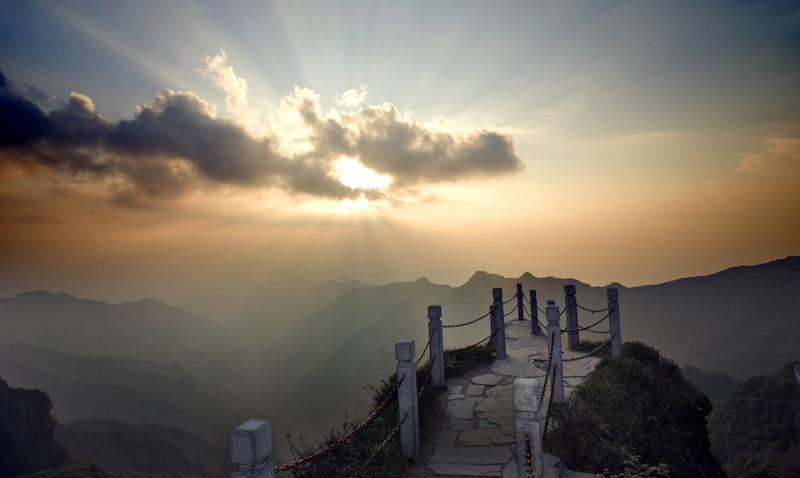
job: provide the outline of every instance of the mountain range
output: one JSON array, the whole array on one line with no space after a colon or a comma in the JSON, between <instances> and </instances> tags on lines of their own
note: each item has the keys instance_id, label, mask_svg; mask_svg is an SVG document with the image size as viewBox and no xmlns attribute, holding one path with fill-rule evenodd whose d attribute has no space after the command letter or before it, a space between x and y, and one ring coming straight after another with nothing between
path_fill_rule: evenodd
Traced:
<instances>
[{"instance_id":1,"label":"mountain range","mask_svg":"<svg viewBox=\"0 0 800 478\"><path fill-rule=\"evenodd\" d=\"M357 283L291 281L260 293L257 286L226 297L212 293L187 305L193 313L150 299L116 305L41 291L22 293L0 301L0 374L11 386L43 389L52 397L59 422L95 417L133 423L157 423L185 428L222 447L230 430L250 416L274 422L277 436L288 434L314 439L340 423L346 413L358 418L371 398L363 387L377 383L395 370L394 342L414 338L419 354L427 341L427 305L441 304L444 324L464 323L486 314L492 302L492 288L502 287L505 301L511 299L519 282L525 293L534 288L542 310L549 299L564 307L564 285L575 285L578 304L591 309L606 308L606 287L618 288L623 341L643 341L684 366L691 365L709 372L724 372L738 379L770 372L800 357L800 257L790 257L765 264L732 268L715 274L638 287L615 284L598 288L573 279L535 277L529 272L516 279L478 271L461 287L434 284L426 279L376 286ZM445 330L445 349L476 343L490 334L487 318L470 326ZM587 325L601 316L579 310L580 325ZM286 444L276 439L276 456L289 459ZM516 304L506 304L506 313ZM514 311L506 320L517 318Z\"/></svg>"}]
</instances>

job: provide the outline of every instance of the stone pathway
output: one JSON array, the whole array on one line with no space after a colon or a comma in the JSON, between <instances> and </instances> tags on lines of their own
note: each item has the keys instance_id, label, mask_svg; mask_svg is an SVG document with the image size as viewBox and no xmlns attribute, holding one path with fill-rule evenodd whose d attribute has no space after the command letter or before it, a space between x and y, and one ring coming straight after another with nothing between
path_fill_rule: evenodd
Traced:
<instances>
[{"instance_id":1,"label":"stone pathway","mask_svg":"<svg viewBox=\"0 0 800 478\"><path fill-rule=\"evenodd\" d=\"M428 476L432 478L494 477L515 478L516 470L513 399L513 382L518 377L538 378L543 383L548 354L546 338L542 335L537 336L531 335L531 322L514 320L505 325L507 358L495 361L490 368L492 372L470 377L466 376L446 381L447 397L447 424L437 437L436 450L428 463ZM594 368L599 359L591 357L564 364L565 396L569 397L573 390ZM558 458L545 454L545 478L555 478ZM546 396L541 409L542 422L546 414L548 401ZM583 354L564 350L563 357L568 358ZM594 476L581 473L569 472L573 477Z\"/></svg>"}]
</instances>

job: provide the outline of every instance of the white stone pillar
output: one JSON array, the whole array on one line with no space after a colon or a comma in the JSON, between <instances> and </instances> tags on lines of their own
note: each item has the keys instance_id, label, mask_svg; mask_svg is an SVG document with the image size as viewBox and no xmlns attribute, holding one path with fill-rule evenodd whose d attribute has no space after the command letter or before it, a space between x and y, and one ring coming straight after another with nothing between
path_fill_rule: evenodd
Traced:
<instances>
[{"instance_id":1,"label":"white stone pillar","mask_svg":"<svg viewBox=\"0 0 800 478\"><path fill-rule=\"evenodd\" d=\"M504 313L502 297L502 288L494 288L492 292L494 300L493 305L494 312L492 316L494 323L493 333L497 332L494 336L494 342L497 359L503 359L507 357L506 352L506 348L504 328Z\"/></svg>"},{"instance_id":2,"label":"white stone pillar","mask_svg":"<svg viewBox=\"0 0 800 478\"><path fill-rule=\"evenodd\" d=\"M516 284L517 290L516 294L517 300L518 320L523 321L525 320L524 311L524 295L522 290L522 286L521 282Z\"/></svg>"},{"instance_id":3,"label":"white stone pillar","mask_svg":"<svg viewBox=\"0 0 800 478\"><path fill-rule=\"evenodd\" d=\"M576 289L574 285L564 285L565 297L565 303L567 319L566 329L575 329L579 328L578 321L576 299ZM580 347L579 344L579 334L576 330L575 332L568 332L567 342L568 350L573 351L578 351Z\"/></svg>"},{"instance_id":4,"label":"white stone pillar","mask_svg":"<svg viewBox=\"0 0 800 478\"><path fill-rule=\"evenodd\" d=\"M273 425L268 421L253 419L249 419L233 430L230 435L231 451L231 461L237 464L237 470L231 473L231 478L274 478L274 464L267 459L273 451Z\"/></svg>"},{"instance_id":5,"label":"white stone pillar","mask_svg":"<svg viewBox=\"0 0 800 478\"><path fill-rule=\"evenodd\" d=\"M419 455L419 427L416 370L416 366L414 362L415 352L415 344L413 340L401 340L396 343L395 348L396 359L398 360L397 369L397 381L403 380L397 392L399 415L399 421L407 417L399 431L401 446L404 456L408 459L416 459Z\"/></svg>"},{"instance_id":6,"label":"white stone pillar","mask_svg":"<svg viewBox=\"0 0 800 478\"><path fill-rule=\"evenodd\" d=\"M514 402L517 469L517 478L527 478L526 437L530 439L531 460L535 477L543 477L543 461L542 434L539 410L539 381L534 378L516 378L514 384L513 398Z\"/></svg>"},{"instance_id":7,"label":"white stone pillar","mask_svg":"<svg viewBox=\"0 0 800 478\"><path fill-rule=\"evenodd\" d=\"M539 325L538 314L538 304L536 294L536 290L529 290L530 296L531 315L532 325L532 335L538 335L542 332Z\"/></svg>"},{"instance_id":8,"label":"white stone pillar","mask_svg":"<svg viewBox=\"0 0 800 478\"><path fill-rule=\"evenodd\" d=\"M621 337L620 319L618 297L618 290L614 288L607 289L609 319L609 328L611 336L611 348L612 356L617 357L622 355L621 344L622 344Z\"/></svg>"},{"instance_id":9,"label":"white stone pillar","mask_svg":"<svg viewBox=\"0 0 800 478\"><path fill-rule=\"evenodd\" d=\"M442 315L442 310L440 305L432 305L428 307L428 316L429 320L428 327L428 331L430 339L429 354L429 358L431 366L431 382L434 387L441 390L445 385L443 349L443 333L441 317Z\"/></svg>"},{"instance_id":10,"label":"white stone pillar","mask_svg":"<svg viewBox=\"0 0 800 478\"><path fill-rule=\"evenodd\" d=\"M561 336L559 321L559 310L554 300L548 300L546 309L547 323L547 339L548 347L552 342L552 350L550 353L552 358L550 368L548 369L549 379L551 383L554 402L564 402L564 390L563 377ZM555 377L552 371L555 369Z\"/></svg>"}]
</instances>

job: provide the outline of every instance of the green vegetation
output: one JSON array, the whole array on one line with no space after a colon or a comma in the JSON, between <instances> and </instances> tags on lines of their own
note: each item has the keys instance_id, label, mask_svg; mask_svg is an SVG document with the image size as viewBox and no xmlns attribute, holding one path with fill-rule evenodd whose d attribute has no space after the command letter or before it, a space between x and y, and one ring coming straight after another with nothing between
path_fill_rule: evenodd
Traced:
<instances>
[{"instance_id":1,"label":"green vegetation","mask_svg":"<svg viewBox=\"0 0 800 478\"><path fill-rule=\"evenodd\" d=\"M690 382L696 385L698 389L708 396L716 413L735 387L737 380L723 372L718 372L708 373L696 367L691 366L687 366L682 369L684 377Z\"/></svg>"},{"instance_id":2,"label":"green vegetation","mask_svg":"<svg viewBox=\"0 0 800 478\"><path fill-rule=\"evenodd\" d=\"M52 438L56 422L50 412L52 402L46 393L39 390L28 390L9 387L6 381L0 378L0 451L0 476L16 476L35 472L62 464L69 455L65 447Z\"/></svg>"},{"instance_id":3,"label":"green vegetation","mask_svg":"<svg viewBox=\"0 0 800 478\"><path fill-rule=\"evenodd\" d=\"M730 395L710 421L709 428L714 451L732 478L787 478L800 476L800 386L795 376L794 366L800 361L788 363L778 372L768 376L755 376L736 385Z\"/></svg>"},{"instance_id":4,"label":"green vegetation","mask_svg":"<svg viewBox=\"0 0 800 478\"><path fill-rule=\"evenodd\" d=\"M628 342L623 345L623 357L605 358L576 390L576 398L553 406L552 417L556 426L546 437L546 447L570 469L596 473L606 472L620 476L657 476L668 465L670 477L725 477L717 460L711 455L705 417L712 411L709 399L684 379L678 366L672 361L661 356L655 349L638 342Z\"/></svg>"},{"instance_id":5,"label":"green vegetation","mask_svg":"<svg viewBox=\"0 0 800 478\"><path fill-rule=\"evenodd\" d=\"M328 478L349 477L373 454L377 447L391 432L397 424L399 412L396 399L393 399L374 421L339 448L309 464L291 471L294 478L314 478L323 476ZM493 362L495 358L495 351L489 346L476 346L462 349L445 351L445 374L449 377L459 376L470 371L479 366ZM409 475L408 464L400 449L399 440L395 437L386 446L361 476L375 478L392 478ZM420 442L433 439L437 428L437 424L444 412L442 405L437 396L437 391L429 384L419 399ZM292 446L296 459L312 455L332 445L356 428L359 423L346 418L340 429L331 429L322 442L311 445L300 439L300 451ZM375 410L393 390L397 382L397 374L392 374L377 387L369 386L368 391L372 394ZM430 367L429 363L417 369L417 379L418 389L422 388Z\"/></svg>"},{"instance_id":6,"label":"green vegetation","mask_svg":"<svg viewBox=\"0 0 800 478\"><path fill-rule=\"evenodd\" d=\"M584 339L579 341L579 350L587 353L593 351L605 343L607 339L601 340L588 340ZM595 357L602 358L606 358L611 357L611 348L610 343L604 346L598 350L592 355Z\"/></svg>"}]
</instances>

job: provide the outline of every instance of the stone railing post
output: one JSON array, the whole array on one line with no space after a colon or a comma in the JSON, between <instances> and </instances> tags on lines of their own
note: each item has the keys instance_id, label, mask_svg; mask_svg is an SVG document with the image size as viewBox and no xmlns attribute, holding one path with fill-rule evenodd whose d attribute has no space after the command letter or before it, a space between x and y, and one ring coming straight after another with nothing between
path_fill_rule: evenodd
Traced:
<instances>
[{"instance_id":1,"label":"stone railing post","mask_svg":"<svg viewBox=\"0 0 800 478\"><path fill-rule=\"evenodd\" d=\"M516 294L517 300L518 320L523 321L525 320L524 309L524 295L522 289L522 283L516 284L517 290Z\"/></svg>"},{"instance_id":2,"label":"stone railing post","mask_svg":"<svg viewBox=\"0 0 800 478\"><path fill-rule=\"evenodd\" d=\"M564 285L565 299L565 303L567 319L566 329L576 329L579 327L578 322L576 299L576 289L574 285ZM568 332L567 344L568 350L573 351L579 350L579 332L575 331L576 332Z\"/></svg>"},{"instance_id":3,"label":"stone railing post","mask_svg":"<svg viewBox=\"0 0 800 478\"><path fill-rule=\"evenodd\" d=\"M502 359L506 358L506 349L504 327L504 313L502 297L502 288L493 288L493 312L491 316L494 324L492 329L492 333L495 334L493 343L496 351L496 355L498 359Z\"/></svg>"},{"instance_id":4,"label":"stone railing post","mask_svg":"<svg viewBox=\"0 0 800 478\"><path fill-rule=\"evenodd\" d=\"M529 290L530 296L531 315L532 325L532 331L533 335L540 335L541 331L539 324L538 315L538 304L536 294L536 290Z\"/></svg>"},{"instance_id":5,"label":"stone railing post","mask_svg":"<svg viewBox=\"0 0 800 478\"><path fill-rule=\"evenodd\" d=\"M529 441L533 477L543 477L543 459L542 434L539 410L539 381L534 378L516 378L514 384L513 397L515 416L515 424L517 471L517 478L527 478L527 462L526 437Z\"/></svg>"},{"instance_id":6,"label":"stone railing post","mask_svg":"<svg viewBox=\"0 0 800 478\"><path fill-rule=\"evenodd\" d=\"M550 353L552 358L550 367L548 370L549 378L553 392L553 402L564 402L564 390L563 377L561 336L559 321L559 310L554 300L548 300L546 309L547 323L547 340L548 346L552 343L552 350ZM552 373L555 368L555 375Z\"/></svg>"},{"instance_id":7,"label":"stone railing post","mask_svg":"<svg viewBox=\"0 0 800 478\"><path fill-rule=\"evenodd\" d=\"M407 459L416 459L419 455L419 428L416 373L416 366L414 362L415 352L415 344L413 340L401 340L396 343L395 348L396 359L398 360L397 369L397 381L403 380L397 392L399 415L399 421L407 417L399 431L402 452Z\"/></svg>"},{"instance_id":8,"label":"stone railing post","mask_svg":"<svg viewBox=\"0 0 800 478\"><path fill-rule=\"evenodd\" d=\"M273 425L268 421L253 419L249 419L234 429L230 434L231 452L231 461L237 465L237 470L231 473L231 478L274 478L274 464L267 459L273 451Z\"/></svg>"},{"instance_id":9,"label":"stone railing post","mask_svg":"<svg viewBox=\"0 0 800 478\"><path fill-rule=\"evenodd\" d=\"M622 344L621 337L620 319L618 297L618 290L615 288L609 288L607 291L609 318L609 328L611 336L611 348L612 356L617 357L622 355L621 344Z\"/></svg>"},{"instance_id":10,"label":"stone railing post","mask_svg":"<svg viewBox=\"0 0 800 478\"><path fill-rule=\"evenodd\" d=\"M428 307L428 316L429 320L428 327L428 331L430 339L429 353L429 357L431 369L431 384L438 389L443 388L445 384L444 377L443 338L443 333L441 317L442 315L442 310L440 305L432 305Z\"/></svg>"}]
</instances>

